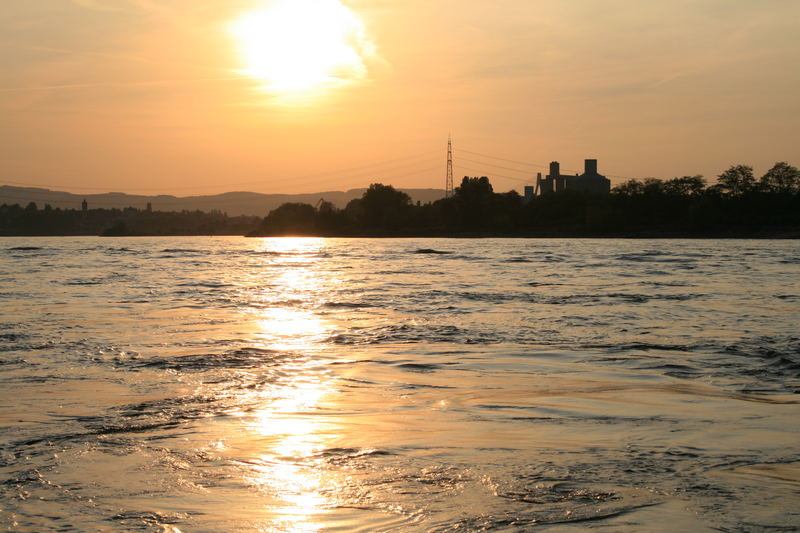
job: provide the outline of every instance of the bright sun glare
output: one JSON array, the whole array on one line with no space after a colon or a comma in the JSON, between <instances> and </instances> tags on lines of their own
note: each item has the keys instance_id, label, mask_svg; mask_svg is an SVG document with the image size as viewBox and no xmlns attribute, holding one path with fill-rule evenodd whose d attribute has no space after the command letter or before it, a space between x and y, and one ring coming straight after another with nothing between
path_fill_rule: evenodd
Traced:
<instances>
[{"instance_id":1,"label":"bright sun glare","mask_svg":"<svg viewBox=\"0 0 800 533\"><path fill-rule=\"evenodd\" d=\"M367 74L366 60L374 53L374 48L367 37L364 25L354 11L337 0L272 0L259 9L245 14L232 24L232 32L240 46L245 74L265 82L264 88L269 91L286 94L346 85L365 78Z\"/></svg>"}]
</instances>

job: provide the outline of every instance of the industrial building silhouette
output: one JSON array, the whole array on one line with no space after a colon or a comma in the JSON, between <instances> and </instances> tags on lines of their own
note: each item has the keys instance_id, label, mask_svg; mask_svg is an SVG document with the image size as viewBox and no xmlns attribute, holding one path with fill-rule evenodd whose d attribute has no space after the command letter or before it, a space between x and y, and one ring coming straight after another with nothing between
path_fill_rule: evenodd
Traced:
<instances>
[{"instance_id":1,"label":"industrial building silhouette","mask_svg":"<svg viewBox=\"0 0 800 533\"><path fill-rule=\"evenodd\" d=\"M560 169L560 163L556 161L550 162L550 173L544 178L538 172L535 190L533 186L525 186L525 192L526 199L536 195L544 195L556 193L575 192L602 194L610 194L611 181L597 172L597 159L586 159L584 173L579 175L562 175Z\"/></svg>"}]
</instances>

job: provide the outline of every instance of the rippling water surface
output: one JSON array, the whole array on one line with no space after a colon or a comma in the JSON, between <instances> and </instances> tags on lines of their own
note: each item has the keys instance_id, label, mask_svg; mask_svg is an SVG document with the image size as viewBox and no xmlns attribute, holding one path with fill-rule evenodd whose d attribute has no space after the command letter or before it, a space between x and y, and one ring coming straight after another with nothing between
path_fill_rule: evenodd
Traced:
<instances>
[{"instance_id":1,"label":"rippling water surface","mask_svg":"<svg viewBox=\"0 0 800 533\"><path fill-rule=\"evenodd\" d=\"M800 244L796 241L499 240L158 238L3 238L0 249L0 526L11 530L216 532L223 531L548 531L794 531L800 528L800 327Z\"/></svg>"}]
</instances>

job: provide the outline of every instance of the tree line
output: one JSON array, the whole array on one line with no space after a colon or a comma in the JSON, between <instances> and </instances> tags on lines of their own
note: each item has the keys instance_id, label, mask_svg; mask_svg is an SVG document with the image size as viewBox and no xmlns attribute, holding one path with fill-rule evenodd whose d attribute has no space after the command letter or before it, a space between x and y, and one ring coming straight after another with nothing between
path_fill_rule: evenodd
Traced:
<instances>
[{"instance_id":1,"label":"tree line","mask_svg":"<svg viewBox=\"0 0 800 533\"><path fill-rule=\"evenodd\" d=\"M85 210L53 208L46 203L41 209L33 201L23 207L18 204L0 206L0 235L72 235L95 235L117 236L140 235L241 235L252 230L258 223L261 217L245 216L229 217L226 213L216 210L210 212L196 211L167 212L146 210L130 207L123 209L89 209Z\"/></svg>"},{"instance_id":2,"label":"tree line","mask_svg":"<svg viewBox=\"0 0 800 533\"><path fill-rule=\"evenodd\" d=\"M24 208L17 204L0 206L0 235L155 235L348 236L526 236L534 237L569 236L605 237L668 236L800 236L800 171L789 163L779 162L758 179L748 165L735 165L721 173L714 185L708 186L702 175L686 176L665 180L653 178L627 181L613 188L609 195L563 192L524 198L515 191L496 193L488 177L464 177L452 196L424 204L414 203L408 195L390 185L373 183L360 198L352 200L342 209L322 199L315 205L286 202L263 218L243 216L231 217L217 209L208 213L200 211L165 212L136 209L55 209L46 204L41 210L33 201Z\"/></svg>"},{"instance_id":3,"label":"tree line","mask_svg":"<svg viewBox=\"0 0 800 533\"><path fill-rule=\"evenodd\" d=\"M250 235L257 236L301 235L338 236L691 236L749 236L800 235L800 170L780 161L757 180L750 165L735 165L720 174L716 184L709 186L701 175L685 176L667 180L652 178L628 181L617 186L607 195L563 192L525 199L516 192L495 193L488 177L464 177L452 197L422 205L412 203L409 196L389 185L373 183L360 199L351 200L343 210L322 200L316 205L287 203L272 211Z\"/></svg>"}]
</instances>

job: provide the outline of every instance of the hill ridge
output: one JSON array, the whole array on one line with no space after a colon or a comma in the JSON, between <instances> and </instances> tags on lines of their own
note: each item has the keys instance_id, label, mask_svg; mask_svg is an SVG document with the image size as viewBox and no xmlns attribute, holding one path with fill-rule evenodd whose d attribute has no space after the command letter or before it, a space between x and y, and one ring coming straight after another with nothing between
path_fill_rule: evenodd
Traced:
<instances>
[{"instance_id":1,"label":"hill ridge","mask_svg":"<svg viewBox=\"0 0 800 533\"><path fill-rule=\"evenodd\" d=\"M327 191L311 193L260 193L245 191L231 191L210 195L175 196L171 195L144 195L115 192L79 194L43 188L0 185L0 204L18 204L24 207L31 202L35 202L40 209L47 203L54 208L71 209L80 209L82 201L86 198L89 208L118 208L133 207L144 209L149 202L155 211L168 211L199 210L203 211L220 210L231 216L247 215L252 216L266 216L269 212L284 203L293 202L316 204L321 198L343 209L350 200L361 197L366 188L357 188L344 191ZM444 197L444 189L420 189L406 188L401 190L405 192L416 202L427 203Z\"/></svg>"}]
</instances>

